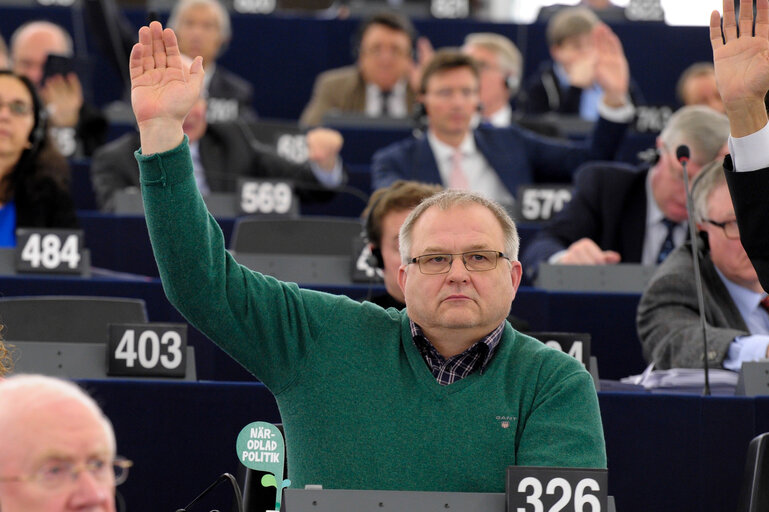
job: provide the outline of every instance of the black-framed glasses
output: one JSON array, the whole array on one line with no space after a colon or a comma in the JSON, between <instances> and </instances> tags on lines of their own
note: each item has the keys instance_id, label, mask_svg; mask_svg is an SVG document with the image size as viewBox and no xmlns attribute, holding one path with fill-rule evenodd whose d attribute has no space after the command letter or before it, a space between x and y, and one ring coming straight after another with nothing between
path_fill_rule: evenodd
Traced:
<instances>
[{"instance_id":1,"label":"black-framed glasses","mask_svg":"<svg viewBox=\"0 0 769 512\"><path fill-rule=\"evenodd\" d=\"M718 227L722 229L726 238L734 240L740 238L739 228L736 220L729 221L723 222L719 222L709 219L703 219L708 223Z\"/></svg>"},{"instance_id":2,"label":"black-framed glasses","mask_svg":"<svg viewBox=\"0 0 769 512\"><path fill-rule=\"evenodd\" d=\"M116 486L125 482L128 476L129 468L133 465L132 461L122 457L117 457L111 460L96 457L80 463L64 460L49 460L45 462L35 471L26 475L7 477L0 477L0 482L8 482L19 481L35 483L47 489L54 490L62 488L76 481L81 471L86 471L96 480L103 483L113 481Z\"/></svg>"},{"instance_id":3,"label":"black-framed glasses","mask_svg":"<svg viewBox=\"0 0 769 512\"><path fill-rule=\"evenodd\" d=\"M33 109L32 105L20 100L15 100L8 102L4 102L0 101L0 111L7 106L12 116L19 117L24 117L31 114Z\"/></svg>"},{"instance_id":4,"label":"black-framed glasses","mask_svg":"<svg viewBox=\"0 0 769 512\"><path fill-rule=\"evenodd\" d=\"M455 256L460 256L465 267L469 271L486 271L495 269L499 258L510 260L510 258L502 252L487 250L471 251L461 253L439 253L427 254L412 258L409 263L416 263L421 273L430 275L448 273L450 270Z\"/></svg>"}]
</instances>

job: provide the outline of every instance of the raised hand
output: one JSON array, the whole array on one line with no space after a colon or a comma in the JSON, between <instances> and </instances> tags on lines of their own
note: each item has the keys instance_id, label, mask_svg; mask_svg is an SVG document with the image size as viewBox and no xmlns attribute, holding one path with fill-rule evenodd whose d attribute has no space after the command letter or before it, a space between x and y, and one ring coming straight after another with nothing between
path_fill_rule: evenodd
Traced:
<instances>
[{"instance_id":1,"label":"raised hand","mask_svg":"<svg viewBox=\"0 0 769 512\"><path fill-rule=\"evenodd\" d=\"M604 103L611 107L619 107L626 104L629 87L629 66L619 39L606 24L598 23L593 30L593 34L597 55L596 60L595 77L596 81L604 91Z\"/></svg>"},{"instance_id":2,"label":"raised hand","mask_svg":"<svg viewBox=\"0 0 769 512\"><path fill-rule=\"evenodd\" d=\"M182 122L195 102L199 98L204 74L201 57L196 57L188 69L184 64L178 46L175 34L169 29L164 30L159 22L152 22L149 27L145 26L139 30L139 41L132 49L129 62L130 68L132 105L140 133L143 154L150 154L168 150L177 146L183 139Z\"/></svg>"},{"instance_id":3,"label":"raised hand","mask_svg":"<svg viewBox=\"0 0 769 512\"><path fill-rule=\"evenodd\" d=\"M712 47L717 85L728 116L733 137L741 137L759 130L766 124L767 120L764 97L769 87L769 0L757 0L757 13L755 25L755 35L753 35L753 9L751 0L741 0L739 21L735 17L733 0L723 0L723 31L721 27L721 17L717 11L711 12L710 25L710 38Z\"/></svg>"},{"instance_id":4,"label":"raised hand","mask_svg":"<svg viewBox=\"0 0 769 512\"><path fill-rule=\"evenodd\" d=\"M343 137L338 131L327 128L316 128L307 132L306 139L308 148L309 160L316 163L322 170L331 172L335 167L339 153L343 144Z\"/></svg>"},{"instance_id":5,"label":"raised hand","mask_svg":"<svg viewBox=\"0 0 769 512\"><path fill-rule=\"evenodd\" d=\"M83 103L83 97L81 84L75 72L67 75L55 75L47 79L40 91L41 96L49 113L52 126L59 127L73 127L78 124L79 117L79 113Z\"/></svg>"}]
</instances>

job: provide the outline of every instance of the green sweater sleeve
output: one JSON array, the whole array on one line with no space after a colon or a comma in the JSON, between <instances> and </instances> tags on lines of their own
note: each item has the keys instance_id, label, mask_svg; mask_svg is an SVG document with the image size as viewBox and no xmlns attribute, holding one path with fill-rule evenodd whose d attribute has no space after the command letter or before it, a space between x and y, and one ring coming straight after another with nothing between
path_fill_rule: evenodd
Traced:
<instances>
[{"instance_id":1,"label":"green sweater sleeve","mask_svg":"<svg viewBox=\"0 0 769 512\"><path fill-rule=\"evenodd\" d=\"M295 284L282 282L242 267L225 249L225 241L220 228L208 211L198 191L193 175L187 137L179 146L167 152L145 156L137 151L144 205L149 234L166 296L186 319L277 393L291 382L307 353L323 334L325 322L333 321L333 315L339 302L347 299L322 293L299 289Z\"/></svg>"}]
</instances>

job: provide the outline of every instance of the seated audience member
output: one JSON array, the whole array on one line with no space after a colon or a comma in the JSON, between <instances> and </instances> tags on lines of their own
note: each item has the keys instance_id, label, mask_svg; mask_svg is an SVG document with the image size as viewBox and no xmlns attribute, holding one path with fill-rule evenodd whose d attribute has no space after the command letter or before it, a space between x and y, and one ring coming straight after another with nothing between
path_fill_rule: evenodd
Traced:
<instances>
[{"instance_id":1,"label":"seated audience member","mask_svg":"<svg viewBox=\"0 0 769 512\"><path fill-rule=\"evenodd\" d=\"M9 62L8 49L5 41L0 34L0 70L7 69L9 68Z\"/></svg>"},{"instance_id":2,"label":"seated audience member","mask_svg":"<svg viewBox=\"0 0 769 512\"><path fill-rule=\"evenodd\" d=\"M602 26L601 37L606 39L600 61L605 70L603 116L589 139L578 143L547 139L514 125L504 129L485 126L471 127L479 105L479 69L474 59L457 51L443 50L436 53L422 73L420 97L427 116L427 136L413 136L384 148L375 153L372 160L372 184L375 189L385 187L400 179L442 184L446 187L464 189L480 192L505 205L511 205L518 185L534 182L570 182L575 169L583 162L596 159L612 160L628 125L607 120L630 121L634 108L625 103L627 87L627 65L618 41L606 26Z\"/></svg>"},{"instance_id":3,"label":"seated audience member","mask_svg":"<svg viewBox=\"0 0 769 512\"><path fill-rule=\"evenodd\" d=\"M112 426L93 399L75 384L55 378L38 375L15 375L0 381L0 501L0 509L4 512L41 512L71 510L115 512L115 487L126 480L131 462L121 457L116 457L116 442Z\"/></svg>"},{"instance_id":4,"label":"seated audience member","mask_svg":"<svg viewBox=\"0 0 769 512\"><path fill-rule=\"evenodd\" d=\"M356 37L357 65L325 71L317 77L311 99L301 115L300 124L306 126L320 125L326 113L359 113L371 117L406 117L414 111L415 97L410 78L415 66L412 55L415 31L409 20L399 14L384 12L373 16L362 23Z\"/></svg>"},{"instance_id":5,"label":"seated audience member","mask_svg":"<svg viewBox=\"0 0 769 512\"><path fill-rule=\"evenodd\" d=\"M510 464L581 467L607 467L600 415L592 379L578 361L512 329L505 320L522 275L517 258L518 237L514 223L500 206L477 194L452 190L429 197L413 210L401 228L399 283L408 307L400 311L298 287L249 270L233 261L224 248L221 230L213 224L197 189L182 126L185 113L194 103L204 76L199 58L183 73L173 32L155 22L140 29L139 41L131 54L132 102L140 130L142 153L138 155L146 216L150 236L168 297L189 321L238 360L274 392L292 454L289 477L296 488L315 481L329 488L481 492L504 492L506 469ZM463 438L461 450L446 450L459 436ZM318 443L318 439L333 439L333 443Z\"/></svg>"},{"instance_id":6,"label":"seated audience member","mask_svg":"<svg viewBox=\"0 0 769 512\"><path fill-rule=\"evenodd\" d=\"M593 12L602 20L606 22L621 22L628 21L625 12L625 8L614 4L611 0L581 0L577 5L589 9ZM537 21L548 21L552 16L565 9L573 7L573 5L561 4L555 4L541 7L537 17Z\"/></svg>"},{"instance_id":7,"label":"seated audience member","mask_svg":"<svg viewBox=\"0 0 769 512\"><path fill-rule=\"evenodd\" d=\"M401 263L399 248L399 232L404 221L411 211L425 199L441 191L441 186L400 180L387 187L374 191L363 213L365 220L365 235L376 267L382 270L386 293L368 300L384 308L391 307L402 308L406 305L403 293L398 284L398 273Z\"/></svg>"},{"instance_id":8,"label":"seated audience member","mask_svg":"<svg viewBox=\"0 0 769 512\"><path fill-rule=\"evenodd\" d=\"M760 26L753 38L751 33L737 35L735 31L721 31L721 18L716 10L711 14L710 29L715 69L720 92L731 127L730 148L732 155L724 160L725 173L732 197L743 246L751 260L764 290L769 290L769 200L769 161L766 150L769 145L769 130L766 111L762 106L769 90L769 72L766 67L766 50L769 38L765 22L769 6L768 0L759 0L756 5L760 17L763 13L764 22L755 21ZM734 5L725 1L723 7L723 26L735 26ZM751 6L749 2L742 2L741 6L747 12ZM751 58L744 59L745 54Z\"/></svg>"},{"instance_id":9,"label":"seated audience member","mask_svg":"<svg viewBox=\"0 0 769 512\"><path fill-rule=\"evenodd\" d=\"M216 60L225 50L231 39L231 24L229 13L219 0L181 0L175 4L168 21L168 26L174 30L177 35L181 52L190 56L202 56L206 74L204 89L208 99L208 118L210 122L231 121L239 117L246 120L252 120L257 117L253 109L253 87L249 82L222 67Z\"/></svg>"},{"instance_id":10,"label":"seated audience member","mask_svg":"<svg viewBox=\"0 0 769 512\"><path fill-rule=\"evenodd\" d=\"M651 265L659 263L677 246L683 243L688 234L686 202L681 165L675 157L676 148L683 143L690 148L691 154L688 171L692 178L706 164L726 154L729 125L726 116L704 106L682 107L673 115L656 141L657 160L650 168L648 164L635 168L622 164L598 162L585 165L576 176L571 202L548 223L528 246L522 258L527 277L534 279L540 263L597 265L624 262Z\"/></svg>"},{"instance_id":11,"label":"seated audience member","mask_svg":"<svg viewBox=\"0 0 769 512\"><path fill-rule=\"evenodd\" d=\"M33 85L25 78L6 70L0 72L0 130L5 135L0 138L0 247L14 247L16 242L15 231L17 227L63 228L77 227L77 220L69 189L69 169L66 161L51 142L46 132L45 121L41 116L44 108L37 96Z\"/></svg>"},{"instance_id":12,"label":"seated audience member","mask_svg":"<svg viewBox=\"0 0 769 512\"><path fill-rule=\"evenodd\" d=\"M562 10L551 19L547 26L546 35L552 61L542 63L537 73L528 79L523 92L518 99L518 108L527 114L541 114L549 112L566 115L574 115L588 121L598 120L600 113L598 106L603 94L604 69L599 60L601 50L598 45L600 40L595 37L596 28L602 25L594 13L585 7L576 7ZM634 104L639 104L640 98L636 88L629 76L624 78L629 82L629 93Z\"/></svg>"},{"instance_id":13,"label":"seated audience member","mask_svg":"<svg viewBox=\"0 0 769 512\"><path fill-rule=\"evenodd\" d=\"M44 76L46 60L50 54L73 58L73 47L72 40L68 33L58 25L45 21L31 21L17 28L10 39L12 66L15 73L26 77L34 84L44 102L53 138L60 152L66 156L89 155L106 140L107 124L106 119L97 108L85 102L81 82L76 74Z\"/></svg>"},{"instance_id":14,"label":"seated audience member","mask_svg":"<svg viewBox=\"0 0 769 512\"><path fill-rule=\"evenodd\" d=\"M714 69L712 64L707 62L698 62L691 65L684 70L679 78L676 89L677 99L684 105L705 105L720 112L724 112L724 106L717 87Z\"/></svg>"},{"instance_id":15,"label":"seated audience member","mask_svg":"<svg viewBox=\"0 0 769 512\"><path fill-rule=\"evenodd\" d=\"M698 240L700 261L709 352L707 356L709 364L736 371L740 370L742 362L769 358L769 315L765 299L766 295L760 284L755 270L741 244L734 209L725 180L722 163L717 161L707 165L691 188L697 226L705 243ZM642 296L638 309L637 326L645 358L661 369L676 367L703 367L703 343L694 273L692 244L687 242L672 253L653 276Z\"/></svg>"},{"instance_id":16,"label":"seated audience member","mask_svg":"<svg viewBox=\"0 0 769 512\"><path fill-rule=\"evenodd\" d=\"M501 35L492 33L470 33L465 39L462 51L476 60L480 69L479 75L479 97L481 108L481 120L497 127L506 127L511 125L513 121L513 114L510 102L518 92L522 75L523 62L521 54L515 45L507 38Z\"/></svg>"},{"instance_id":17,"label":"seated audience member","mask_svg":"<svg viewBox=\"0 0 769 512\"><path fill-rule=\"evenodd\" d=\"M306 138L310 160L307 164L298 164L279 156L272 148L258 142L245 131L249 129L244 123L235 121L229 122L207 123L206 99L199 98L190 111L184 122L184 132L188 137L193 158L192 163L199 189L203 195L213 192L236 192L238 177L263 177L292 179L301 198L305 200L324 200L329 198L328 193L322 188L340 185L346 178L338 154L342 145L342 136L337 132L323 127L309 131ZM105 145L94 154L90 170L92 183L99 208L107 213L115 210L114 197L119 190L139 188L139 169L133 154L140 147L139 132L132 131Z\"/></svg>"}]
</instances>

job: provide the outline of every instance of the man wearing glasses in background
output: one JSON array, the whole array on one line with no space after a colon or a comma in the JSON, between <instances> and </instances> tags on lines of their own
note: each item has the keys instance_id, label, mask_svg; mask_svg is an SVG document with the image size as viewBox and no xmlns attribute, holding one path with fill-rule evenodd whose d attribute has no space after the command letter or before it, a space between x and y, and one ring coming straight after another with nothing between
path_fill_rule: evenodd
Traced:
<instances>
[{"instance_id":1,"label":"man wearing glasses in background","mask_svg":"<svg viewBox=\"0 0 769 512\"><path fill-rule=\"evenodd\" d=\"M521 265L517 262L518 238L514 223L499 205L471 192L450 191L432 196L415 208L401 227L399 283L406 300L406 310L384 309L372 303L305 289L255 272L237 264L225 250L222 233L207 211L196 186L182 122L198 95L204 74L198 57L188 71L183 69L174 34L156 22L141 29L131 55L132 101L143 146L138 156L148 229L168 298L188 320L261 380L274 393L285 430L291 485L321 484L326 488L482 492L505 492L505 468L510 465L606 467L606 455L597 397L591 377L578 361L518 332L505 321L521 279Z\"/></svg>"},{"instance_id":2,"label":"man wearing glasses in background","mask_svg":"<svg viewBox=\"0 0 769 512\"><path fill-rule=\"evenodd\" d=\"M94 401L73 383L54 378L35 375L17 375L0 381L0 509L4 512L57 512L71 510L83 510L109 512L115 511L115 487L126 480L131 462L115 456L116 444L112 426Z\"/></svg>"},{"instance_id":3,"label":"man wearing glasses in background","mask_svg":"<svg viewBox=\"0 0 769 512\"><path fill-rule=\"evenodd\" d=\"M739 371L743 362L769 358L769 305L756 273L741 243L734 210L725 179L722 163L718 160L705 167L692 185L692 196L695 219L700 235L700 267L703 285L705 315L708 324L709 366ZM690 367L699 368L703 366L702 335L694 277L691 242L687 242L670 254L652 278L640 301L637 320L639 336L647 362L655 362L656 368Z\"/></svg>"}]
</instances>

